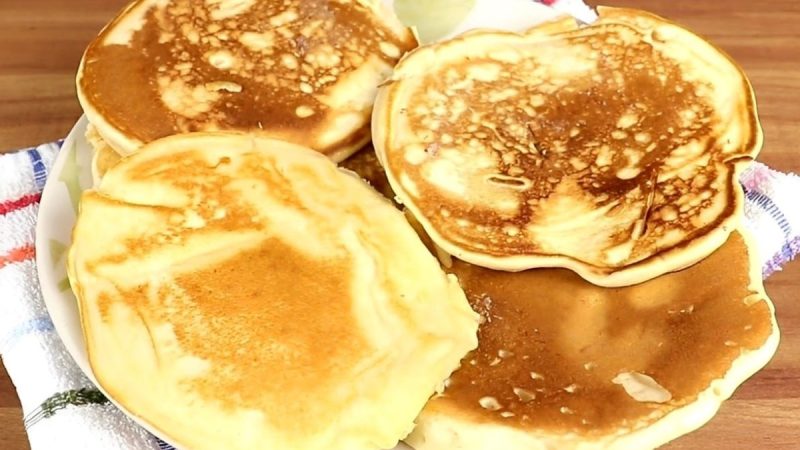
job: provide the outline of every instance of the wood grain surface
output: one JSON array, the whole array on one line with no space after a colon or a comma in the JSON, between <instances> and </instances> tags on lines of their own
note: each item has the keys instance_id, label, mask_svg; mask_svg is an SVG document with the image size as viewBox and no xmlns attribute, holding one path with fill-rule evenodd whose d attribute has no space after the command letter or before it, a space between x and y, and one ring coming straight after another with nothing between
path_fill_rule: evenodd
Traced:
<instances>
[{"instance_id":1,"label":"wood grain surface","mask_svg":"<svg viewBox=\"0 0 800 450\"><path fill-rule=\"evenodd\" d=\"M0 152L64 137L81 113L73 88L74 73L85 45L126 2L121 0L0 0ZM793 0L754 1L739 0L607 0L607 4L647 9L685 25L708 38L733 56L747 72L755 88L766 139L759 159L777 169L800 172L800 48L800 2ZM707 426L668 445L667 449L740 450L800 449L800 274L800 264L795 262L766 282L767 290L775 303L782 332L782 341L777 354L768 367L743 385ZM16 394L4 368L0 364L0 450L29 450Z\"/></svg>"}]
</instances>

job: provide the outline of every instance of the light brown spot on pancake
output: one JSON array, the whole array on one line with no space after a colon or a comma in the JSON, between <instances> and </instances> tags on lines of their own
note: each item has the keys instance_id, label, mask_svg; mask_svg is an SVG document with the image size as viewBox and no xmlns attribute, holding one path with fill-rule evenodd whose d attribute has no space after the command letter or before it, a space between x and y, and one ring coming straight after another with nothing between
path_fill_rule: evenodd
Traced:
<instances>
[{"instance_id":1,"label":"light brown spot on pancake","mask_svg":"<svg viewBox=\"0 0 800 450\"><path fill-rule=\"evenodd\" d=\"M502 409L502 405L498 403L497 399L494 397L487 396L479 399L478 404L483 408L492 411L496 411Z\"/></svg>"},{"instance_id":2,"label":"light brown spot on pancake","mask_svg":"<svg viewBox=\"0 0 800 450\"><path fill-rule=\"evenodd\" d=\"M339 373L348 371L361 356L367 344L352 334L350 288L351 261L345 258L325 260L314 259L277 240L269 240L256 249L242 253L234 259L176 279L176 285L185 295L173 309L176 313L167 319L173 323L178 341L184 350L211 363L212 375L203 378L216 380L214 386L199 380L190 383L210 398L225 399L218 392L237 392L237 396L228 398L230 408L252 407L259 408L270 404L286 412L273 417L304 418L310 422L317 422L321 411L336 411L334 405L344 399L326 386L324 373ZM281 392L263 388L259 383L267 377ZM240 347L230 352L220 353L219 348L230 348L230 342L241 342ZM302 427L303 423L285 422L278 426ZM320 347L319 342L332 342L336 345ZM290 405L277 399L294 398Z\"/></svg>"},{"instance_id":3,"label":"light brown spot on pancake","mask_svg":"<svg viewBox=\"0 0 800 450\"><path fill-rule=\"evenodd\" d=\"M295 113L299 118L307 118L312 116L315 114L315 110L309 106L305 105L301 105L296 108Z\"/></svg>"}]
</instances>

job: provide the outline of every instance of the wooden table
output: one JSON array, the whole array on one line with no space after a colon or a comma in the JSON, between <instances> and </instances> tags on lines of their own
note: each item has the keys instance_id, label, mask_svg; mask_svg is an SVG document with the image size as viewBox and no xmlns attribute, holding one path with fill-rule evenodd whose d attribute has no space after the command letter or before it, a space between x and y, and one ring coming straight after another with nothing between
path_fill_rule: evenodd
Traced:
<instances>
[{"instance_id":1,"label":"wooden table","mask_svg":"<svg viewBox=\"0 0 800 450\"><path fill-rule=\"evenodd\" d=\"M84 46L109 18L124 4L126 0L1 0L0 5L0 152L63 137L81 113L73 89L73 76ZM765 147L759 159L781 170L800 172L800 43L800 3L795 0L772 0L768 2L737 0L613 0L605 3L647 9L686 25L709 38L732 55L749 74L758 95L760 115L766 135ZM666 447L672 449L766 450L800 448L800 264L794 263L767 281L767 289L775 303L783 335L780 349L768 367L746 383L708 425ZM13 387L0 364L0 449L11 450L29 449L27 438L21 424L21 410Z\"/></svg>"}]
</instances>

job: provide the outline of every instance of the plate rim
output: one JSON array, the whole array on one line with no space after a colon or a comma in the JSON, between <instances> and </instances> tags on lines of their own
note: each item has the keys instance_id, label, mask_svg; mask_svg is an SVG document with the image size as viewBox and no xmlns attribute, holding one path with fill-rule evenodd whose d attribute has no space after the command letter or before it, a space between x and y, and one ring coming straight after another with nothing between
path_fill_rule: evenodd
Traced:
<instances>
[{"instance_id":1,"label":"plate rim","mask_svg":"<svg viewBox=\"0 0 800 450\"><path fill-rule=\"evenodd\" d=\"M54 269L47 264L52 265L52 261L48 261L45 256L50 249L50 245L45 239L51 234L45 230L52 226L47 220L53 213L51 205L56 201L57 190L61 182L58 178L62 170L69 152L73 150L79 135L85 130L88 123L83 114L76 122L64 140L52 166L49 171L47 180L41 194L35 230L35 263L43 300L48 314L53 322L55 330L70 355L76 364L92 383L98 385L94 375L88 363L88 356L85 350L79 352L70 340L65 340L64 336L69 330L63 320L53 320L54 313L60 319L64 313L58 303L66 296L74 295L71 290L65 295L57 290ZM69 225L71 235L71 230L74 225L74 218ZM77 303L73 306L77 312Z\"/></svg>"},{"instance_id":2,"label":"plate rim","mask_svg":"<svg viewBox=\"0 0 800 450\"><path fill-rule=\"evenodd\" d=\"M62 182L59 178L70 152L78 152L77 144L82 143L87 147L91 146L85 136L86 129L89 123L85 115L81 115L65 138L53 164L48 173L48 177L43 189L36 220L35 235L35 264L42 297L47 312L54 326L54 330L65 349L82 373L122 414L156 438L179 450L179 448L145 420L129 411L104 389L94 375L89 361L76 297L70 288L62 292L58 287L52 260L48 259L51 247L46 236L52 235L46 229L53 226L51 221L55 202L59 201L57 192ZM79 330L74 330L69 324L66 315L71 313L66 309L71 309L77 316ZM74 215L70 223L59 226L69 226L69 237L65 256L71 243L72 231L77 216ZM67 299L72 302L71 306L58 305ZM62 262L66 272L66 260L62 257L55 263ZM73 337L77 331L79 338ZM91 171L90 167L81 169Z\"/></svg>"}]
</instances>

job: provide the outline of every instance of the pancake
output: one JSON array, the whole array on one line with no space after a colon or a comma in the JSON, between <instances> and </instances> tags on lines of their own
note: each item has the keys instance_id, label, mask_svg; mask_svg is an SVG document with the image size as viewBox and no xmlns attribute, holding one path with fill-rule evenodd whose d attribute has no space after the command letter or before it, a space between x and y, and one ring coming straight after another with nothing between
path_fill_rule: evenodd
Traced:
<instances>
[{"instance_id":1,"label":"pancake","mask_svg":"<svg viewBox=\"0 0 800 450\"><path fill-rule=\"evenodd\" d=\"M351 173L342 171L321 154L286 142L237 134L195 133L156 140L108 170L98 187L83 193L68 260L68 274L78 301L90 363L100 386L116 401L177 447L197 449L335 449L350 450L391 448L410 431L421 408L468 351L476 347L477 314L471 310L454 276L445 274L397 209Z\"/></svg>"},{"instance_id":2,"label":"pancake","mask_svg":"<svg viewBox=\"0 0 800 450\"><path fill-rule=\"evenodd\" d=\"M524 33L477 31L412 51L398 64L391 79L379 92L373 116L373 142L397 198L409 208L439 246L464 261L492 269L516 271L539 267L564 267L577 272L588 281L603 286L621 286L639 283L695 263L717 249L741 220L743 195L736 176L760 150L762 139L752 88L740 68L724 53L696 35L655 15L631 9L599 8L600 19L592 25L579 27L572 18L542 24Z\"/></svg>"},{"instance_id":3,"label":"pancake","mask_svg":"<svg viewBox=\"0 0 800 450\"><path fill-rule=\"evenodd\" d=\"M258 133L310 147L339 162L369 141L369 119L378 84L384 80L403 53L416 46L416 39L379 0L261 0L137 0L120 13L87 48L77 75L77 93L85 113L104 139L123 156L131 153L143 144L168 135L197 131L231 130Z\"/></svg>"},{"instance_id":4,"label":"pancake","mask_svg":"<svg viewBox=\"0 0 800 450\"><path fill-rule=\"evenodd\" d=\"M93 186L97 186L106 172L120 161L122 157L102 139L96 129L92 124L88 124L86 130L86 138L89 143L92 150L92 165L91 169L93 182Z\"/></svg>"},{"instance_id":5,"label":"pancake","mask_svg":"<svg viewBox=\"0 0 800 450\"><path fill-rule=\"evenodd\" d=\"M394 196L383 169L378 161L373 145L370 143L339 164L340 167L354 172L385 197L391 200ZM123 158L101 138L93 125L89 124L86 133L86 137L90 144L93 152L92 171L94 185L97 186L105 173Z\"/></svg>"},{"instance_id":6,"label":"pancake","mask_svg":"<svg viewBox=\"0 0 800 450\"><path fill-rule=\"evenodd\" d=\"M515 273L490 270L456 260L450 271L458 276L471 304L484 317L479 332L479 347L468 355L446 383L446 390L427 404L407 442L417 450L576 449L644 450L654 448L704 425L741 383L765 365L775 352L780 337L772 306L763 289L758 265L742 234L734 232L720 249L692 267L629 288L600 288L563 269L536 269Z\"/></svg>"}]
</instances>

